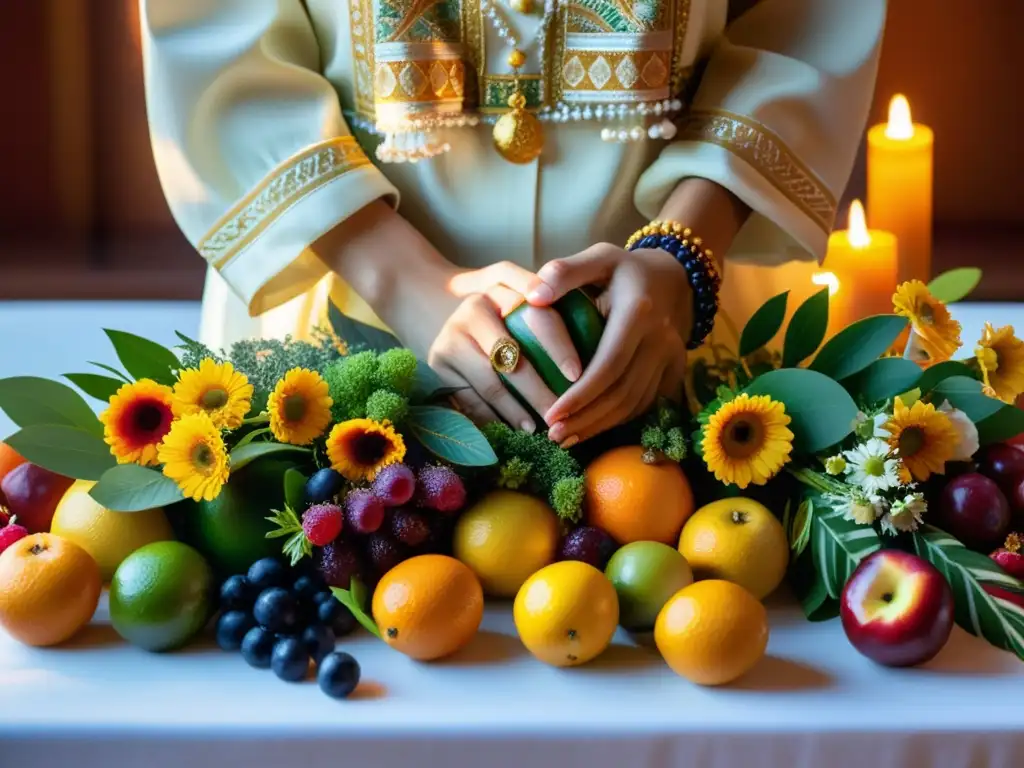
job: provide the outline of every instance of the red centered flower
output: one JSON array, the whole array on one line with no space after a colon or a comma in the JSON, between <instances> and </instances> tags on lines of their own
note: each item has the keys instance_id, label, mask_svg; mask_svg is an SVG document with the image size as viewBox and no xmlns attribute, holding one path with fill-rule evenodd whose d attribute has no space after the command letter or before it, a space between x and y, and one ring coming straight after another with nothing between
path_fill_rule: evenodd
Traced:
<instances>
[{"instance_id":1,"label":"red centered flower","mask_svg":"<svg viewBox=\"0 0 1024 768\"><path fill-rule=\"evenodd\" d=\"M148 379L141 380L121 386L109 402L109 407L98 416L104 427L104 438L119 463L136 463L146 466L157 464L157 448L164 437L169 431L174 418L172 389Z\"/></svg>"}]
</instances>

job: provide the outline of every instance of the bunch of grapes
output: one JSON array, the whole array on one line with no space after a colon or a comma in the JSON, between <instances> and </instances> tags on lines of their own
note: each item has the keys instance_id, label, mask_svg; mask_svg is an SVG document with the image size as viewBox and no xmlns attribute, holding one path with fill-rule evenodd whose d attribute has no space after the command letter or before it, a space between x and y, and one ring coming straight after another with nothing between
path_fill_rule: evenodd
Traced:
<instances>
[{"instance_id":1,"label":"bunch of grapes","mask_svg":"<svg viewBox=\"0 0 1024 768\"><path fill-rule=\"evenodd\" d=\"M302 522L306 537L317 549L314 555L320 575L328 585L348 589L353 578L372 584L396 565L414 555L443 552L449 548L456 515L465 505L467 493L462 480L451 467L428 465L419 469L418 474L405 464L393 464L384 468L368 487L354 488L343 494L344 479L331 468L320 469L306 484L306 501L311 505L303 515Z\"/></svg>"},{"instance_id":2,"label":"bunch of grapes","mask_svg":"<svg viewBox=\"0 0 1024 768\"><path fill-rule=\"evenodd\" d=\"M338 601L318 575L302 574L272 557L255 562L245 574L233 575L223 582L220 593L220 614L216 629L216 642L225 651L239 651L246 662L256 669L271 669L278 678L292 683L306 679L312 664L316 666L318 684L322 691L333 698L345 698L357 687L360 677L360 664L349 654L335 650L336 639L350 634L358 623L349 610Z\"/></svg>"}]
</instances>

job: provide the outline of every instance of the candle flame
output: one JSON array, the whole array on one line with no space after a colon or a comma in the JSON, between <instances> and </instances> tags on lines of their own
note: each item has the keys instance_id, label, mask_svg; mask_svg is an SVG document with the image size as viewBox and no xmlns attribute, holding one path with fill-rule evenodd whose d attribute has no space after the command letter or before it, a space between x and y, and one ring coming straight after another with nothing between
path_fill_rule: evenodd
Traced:
<instances>
[{"instance_id":1,"label":"candle flame","mask_svg":"<svg viewBox=\"0 0 1024 768\"><path fill-rule=\"evenodd\" d=\"M839 290L839 279L833 272L820 272L812 275L811 279L813 284L821 286L827 286L829 291L829 296L835 295Z\"/></svg>"},{"instance_id":2,"label":"candle flame","mask_svg":"<svg viewBox=\"0 0 1024 768\"><path fill-rule=\"evenodd\" d=\"M854 200L850 207L848 227L848 238L851 245L855 248L865 248L871 244L871 238L867 227L865 211L863 206L860 200Z\"/></svg>"},{"instance_id":3,"label":"candle flame","mask_svg":"<svg viewBox=\"0 0 1024 768\"><path fill-rule=\"evenodd\" d=\"M890 101L888 121L885 131L886 138L898 140L908 140L914 137L914 129L909 102L904 95L898 94Z\"/></svg>"}]
</instances>

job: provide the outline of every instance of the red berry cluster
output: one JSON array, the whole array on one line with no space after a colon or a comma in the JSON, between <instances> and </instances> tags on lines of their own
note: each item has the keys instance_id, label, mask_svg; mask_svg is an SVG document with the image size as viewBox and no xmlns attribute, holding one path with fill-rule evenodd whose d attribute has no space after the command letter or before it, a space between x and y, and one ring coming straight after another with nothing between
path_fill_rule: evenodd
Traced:
<instances>
[{"instance_id":1,"label":"red berry cluster","mask_svg":"<svg viewBox=\"0 0 1024 768\"><path fill-rule=\"evenodd\" d=\"M465 506L467 493L462 480L454 470L446 466L426 466L415 472L406 464L392 464L382 470L368 487L354 488L343 494L343 479L331 469L320 470L307 482L306 497L312 504L302 516L303 531L310 543L319 548L315 556L320 573L329 585L347 589L354 576L365 582L373 582L400 562L414 555L445 550L449 542L455 514Z\"/></svg>"}]
</instances>

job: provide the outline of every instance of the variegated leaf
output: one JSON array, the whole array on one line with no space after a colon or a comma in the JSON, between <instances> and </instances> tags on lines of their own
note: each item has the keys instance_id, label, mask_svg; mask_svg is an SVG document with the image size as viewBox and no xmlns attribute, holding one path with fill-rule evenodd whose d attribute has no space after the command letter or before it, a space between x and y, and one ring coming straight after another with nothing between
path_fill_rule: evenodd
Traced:
<instances>
[{"instance_id":1,"label":"variegated leaf","mask_svg":"<svg viewBox=\"0 0 1024 768\"><path fill-rule=\"evenodd\" d=\"M1024 582L1008 575L990 558L966 548L957 540L943 531L930 526L925 526L913 535L916 554L934 565L945 577L953 590L956 622L967 631L986 640L993 645L1012 652L1024 660L1024 607L991 594L985 589L985 585L1015 592L1024 592Z\"/></svg>"},{"instance_id":2,"label":"variegated leaf","mask_svg":"<svg viewBox=\"0 0 1024 768\"><path fill-rule=\"evenodd\" d=\"M815 566L821 576L830 597L839 599L843 588L857 566L866 557L882 548L882 543L874 528L845 519L841 512L819 501L808 510L811 521L811 545Z\"/></svg>"}]
</instances>

